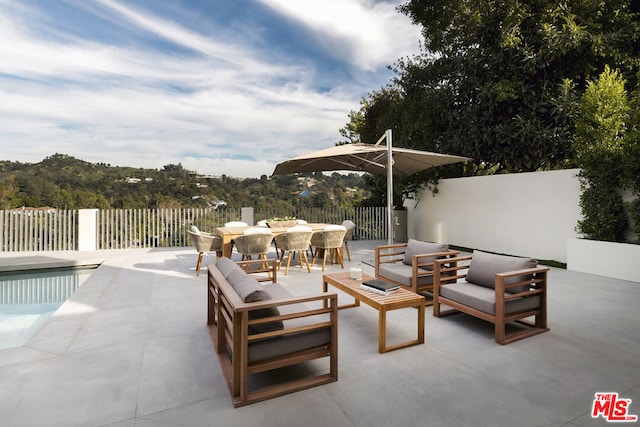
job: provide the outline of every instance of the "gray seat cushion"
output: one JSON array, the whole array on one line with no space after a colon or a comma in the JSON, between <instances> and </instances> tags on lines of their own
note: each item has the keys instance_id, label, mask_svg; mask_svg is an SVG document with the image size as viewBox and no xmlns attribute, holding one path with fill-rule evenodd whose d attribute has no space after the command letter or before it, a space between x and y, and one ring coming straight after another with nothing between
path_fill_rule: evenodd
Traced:
<instances>
[{"instance_id":1,"label":"gray seat cushion","mask_svg":"<svg viewBox=\"0 0 640 427\"><path fill-rule=\"evenodd\" d=\"M330 328L323 328L321 329L291 334L280 337L257 341L250 344L248 358L250 362L261 360L311 348L330 344L331 332ZM283 325L288 328L301 326L324 321L330 321L329 314L286 320ZM290 298L291 294L282 286L277 284L264 285L264 290L274 299L283 299ZM310 308L304 304L296 304L280 306L280 311L284 314L301 311Z\"/></svg>"},{"instance_id":2,"label":"gray seat cushion","mask_svg":"<svg viewBox=\"0 0 640 427\"><path fill-rule=\"evenodd\" d=\"M490 288L464 282L459 282L439 287L441 288L439 294L443 297L492 315L495 315L495 289ZM538 295L530 297L524 297L506 301L505 306L505 313L512 313L524 310L534 309L538 307L540 303L540 299Z\"/></svg>"},{"instance_id":3,"label":"gray seat cushion","mask_svg":"<svg viewBox=\"0 0 640 427\"><path fill-rule=\"evenodd\" d=\"M408 240L403 260L403 263L407 265L412 265L412 259L414 255L419 255L432 253L445 252L450 250L447 244L425 242L412 239ZM435 256L431 261L436 259ZM432 267L427 268L432 270Z\"/></svg>"},{"instance_id":4,"label":"gray seat cushion","mask_svg":"<svg viewBox=\"0 0 640 427\"><path fill-rule=\"evenodd\" d=\"M387 263L379 265L379 275L407 286L411 286L412 278L412 267L403 263L397 262L399 263ZM431 285L433 284L433 278L432 274L427 276L420 276L418 280L418 285L422 286Z\"/></svg>"},{"instance_id":5,"label":"gray seat cushion","mask_svg":"<svg viewBox=\"0 0 640 427\"><path fill-rule=\"evenodd\" d=\"M473 250L472 259L466 277L467 282L489 288L495 288L495 274L524 269L533 268L537 267L537 261L531 258L524 258L486 253L481 251ZM509 289L508 292L514 293L526 291L529 287L523 286ZM518 281L522 281L524 277L516 277L506 281L506 284L514 283Z\"/></svg>"}]
</instances>

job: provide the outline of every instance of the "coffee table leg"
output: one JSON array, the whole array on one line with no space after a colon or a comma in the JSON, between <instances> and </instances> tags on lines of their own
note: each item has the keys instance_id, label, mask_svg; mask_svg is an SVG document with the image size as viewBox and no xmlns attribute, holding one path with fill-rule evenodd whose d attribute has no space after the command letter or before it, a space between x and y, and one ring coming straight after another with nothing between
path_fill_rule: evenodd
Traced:
<instances>
[{"instance_id":1,"label":"coffee table leg","mask_svg":"<svg viewBox=\"0 0 640 427\"><path fill-rule=\"evenodd\" d=\"M387 351L386 346L386 311L382 307L379 311L379 353L383 353Z\"/></svg>"},{"instance_id":2,"label":"coffee table leg","mask_svg":"<svg viewBox=\"0 0 640 427\"><path fill-rule=\"evenodd\" d=\"M417 339L408 341L387 347L386 344L386 311L382 307L379 311L379 353L384 353L419 344L423 344L425 341L425 305L423 301L422 303L413 307L418 309L417 320Z\"/></svg>"},{"instance_id":3,"label":"coffee table leg","mask_svg":"<svg viewBox=\"0 0 640 427\"><path fill-rule=\"evenodd\" d=\"M423 343L425 342L425 304L421 304L418 308L418 343L422 344Z\"/></svg>"},{"instance_id":4,"label":"coffee table leg","mask_svg":"<svg viewBox=\"0 0 640 427\"><path fill-rule=\"evenodd\" d=\"M355 297L354 296L354 301L352 304L340 305L339 304L338 309L350 308L355 307L359 307L360 305L360 300L359 300ZM323 292L327 292L329 283L325 280L323 280ZM323 308L327 308L326 304L326 300L323 304Z\"/></svg>"}]
</instances>

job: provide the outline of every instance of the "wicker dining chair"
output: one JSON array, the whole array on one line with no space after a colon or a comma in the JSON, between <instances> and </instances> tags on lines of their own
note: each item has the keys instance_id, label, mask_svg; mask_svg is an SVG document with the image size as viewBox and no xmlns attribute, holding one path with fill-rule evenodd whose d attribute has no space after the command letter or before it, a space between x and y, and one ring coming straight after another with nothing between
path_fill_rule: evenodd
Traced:
<instances>
[{"instance_id":1,"label":"wicker dining chair","mask_svg":"<svg viewBox=\"0 0 640 427\"><path fill-rule=\"evenodd\" d=\"M341 225L328 225L323 230L314 233L311 239L311 245L315 248L312 263L314 264L319 254L321 253L323 257L322 266L322 272L325 269L327 253L329 253L331 263L335 258L343 269L344 267L342 253L342 248L346 231L345 227Z\"/></svg>"},{"instance_id":2,"label":"wicker dining chair","mask_svg":"<svg viewBox=\"0 0 640 427\"><path fill-rule=\"evenodd\" d=\"M342 222L342 226L346 227L346 232L343 240L344 242L344 246L346 250L348 256L348 260L351 261L350 253L348 243L352 238L355 230L356 229L356 225L353 221L349 220L346 220Z\"/></svg>"},{"instance_id":3,"label":"wicker dining chair","mask_svg":"<svg viewBox=\"0 0 640 427\"><path fill-rule=\"evenodd\" d=\"M275 240L277 247L281 252L278 268L279 271L287 254L287 263L285 273L286 276L288 273L292 257L297 253L301 268L303 268L303 260L305 263L308 271L310 274L310 267L307 255L307 251L309 247L313 233L312 229L307 226L295 226L287 229L286 232L276 236Z\"/></svg>"},{"instance_id":4,"label":"wicker dining chair","mask_svg":"<svg viewBox=\"0 0 640 427\"><path fill-rule=\"evenodd\" d=\"M219 237L208 233L202 232L196 227L193 225L188 233L198 253L198 257L196 267L196 275L200 275L199 274L204 253L215 251L218 258L222 255L222 239Z\"/></svg>"},{"instance_id":5,"label":"wicker dining chair","mask_svg":"<svg viewBox=\"0 0 640 427\"><path fill-rule=\"evenodd\" d=\"M269 228L255 227L244 231L243 235L236 237L234 240L238 253L242 254L242 260L246 259L251 260L253 255L258 255L258 259L266 259L269 252L271 243L274 237L273 234Z\"/></svg>"}]
</instances>

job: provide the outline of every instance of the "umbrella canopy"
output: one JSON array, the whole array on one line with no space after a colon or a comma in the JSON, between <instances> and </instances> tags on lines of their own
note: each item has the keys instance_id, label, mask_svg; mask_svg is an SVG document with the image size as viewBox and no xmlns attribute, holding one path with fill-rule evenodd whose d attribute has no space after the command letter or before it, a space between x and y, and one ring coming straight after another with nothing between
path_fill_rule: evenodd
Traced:
<instances>
[{"instance_id":1,"label":"umbrella canopy","mask_svg":"<svg viewBox=\"0 0 640 427\"><path fill-rule=\"evenodd\" d=\"M278 164L272 175L307 172L344 170L353 171L360 171L378 174L387 174L388 150L387 146L359 143L336 146L296 157ZM438 166L470 160L469 158L423 151L392 147L392 171L393 175L408 176L431 167Z\"/></svg>"},{"instance_id":2,"label":"umbrella canopy","mask_svg":"<svg viewBox=\"0 0 640 427\"><path fill-rule=\"evenodd\" d=\"M388 243L392 244L392 224L391 215L393 199L393 175L408 176L428 168L471 160L470 158L402 148L396 148L392 146L392 131L388 129L375 145L360 143L341 145L303 155L278 164L274 170L273 175L294 173L341 170L358 171L387 175L387 213ZM381 141L386 139L386 146L380 145Z\"/></svg>"}]
</instances>

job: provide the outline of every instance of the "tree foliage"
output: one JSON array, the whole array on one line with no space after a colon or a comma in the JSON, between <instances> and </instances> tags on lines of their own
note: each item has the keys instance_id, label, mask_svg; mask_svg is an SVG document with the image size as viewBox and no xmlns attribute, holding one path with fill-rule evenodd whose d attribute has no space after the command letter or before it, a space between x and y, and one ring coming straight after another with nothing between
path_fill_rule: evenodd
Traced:
<instances>
[{"instance_id":1,"label":"tree foliage","mask_svg":"<svg viewBox=\"0 0 640 427\"><path fill-rule=\"evenodd\" d=\"M629 105L625 88L625 82L619 72L610 70L608 65L596 81L590 82L579 103L579 113L576 123L576 136L574 142L577 161L581 169L580 175L582 190L580 204L584 218L578 224L577 230L591 239L620 242L624 242L628 223L623 201L620 191L624 184L624 164L623 160L626 130L629 119Z\"/></svg>"},{"instance_id":2,"label":"tree foliage","mask_svg":"<svg viewBox=\"0 0 640 427\"><path fill-rule=\"evenodd\" d=\"M629 102L630 106L629 111L629 125L627 129L625 141L623 148L624 184L632 193L636 197L626 206L633 224L631 230L636 236L636 240L640 243L640 84L639 82L633 92Z\"/></svg>"},{"instance_id":3,"label":"tree foliage","mask_svg":"<svg viewBox=\"0 0 640 427\"><path fill-rule=\"evenodd\" d=\"M635 87L640 61L640 29L636 6L630 0L410 0L399 9L423 29L423 49L420 55L399 60L393 68L396 76L387 87L373 91L361 104L359 111L352 112L344 134L351 141L358 135L365 142L372 142L388 128L394 130L394 145L471 157L473 161L468 164L437 168L413 177L404 183L411 187L440 177L530 171L575 166L573 142L578 101L590 81L594 81L607 63L618 69L625 80Z\"/></svg>"},{"instance_id":4,"label":"tree foliage","mask_svg":"<svg viewBox=\"0 0 640 427\"><path fill-rule=\"evenodd\" d=\"M333 174L329 176L320 173L314 174L238 179L225 176L219 177L204 177L177 164L166 165L160 170L125 167L114 167L102 163L94 164L63 154L55 154L36 164L0 161L0 210L21 207L52 207L63 209L96 208L159 208L204 207L223 200L230 209L248 206L259 208L269 207L284 212L300 207L359 206L368 196L363 177L357 174ZM309 188L309 197L303 197L300 193Z\"/></svg>"}]
</instances>

